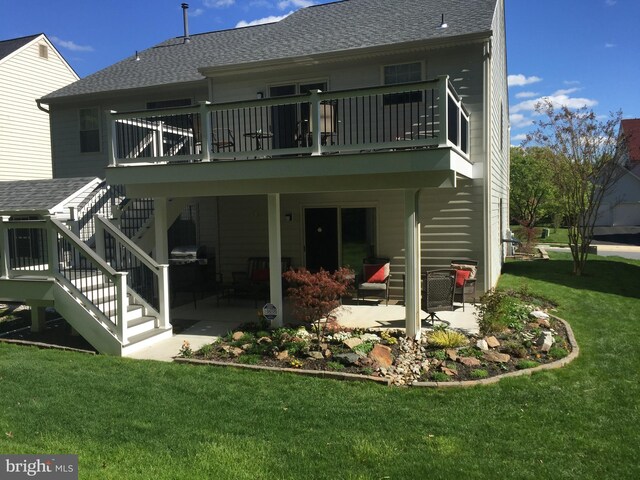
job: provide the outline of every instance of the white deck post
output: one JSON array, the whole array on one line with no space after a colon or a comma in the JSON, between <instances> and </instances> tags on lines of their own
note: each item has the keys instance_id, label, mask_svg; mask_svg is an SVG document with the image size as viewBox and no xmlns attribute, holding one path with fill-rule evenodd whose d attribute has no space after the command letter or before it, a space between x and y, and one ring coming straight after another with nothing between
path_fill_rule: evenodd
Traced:
<instances>
[{"instance_id":1,"label":"white deck post","mask_svg":"<svg viewBox=\"0 0 640 480\"><path fill-rule=\"evenodd\" d=\"M319 96L320 90L311 90L310 95L310 103L311 107L309 128L312 135L312 155L321 155L321 136L322 132L321 121L321 117L320 100Z\"/></svg>"},{"instance_id":2,"label":"white deck post","mask_svg":"<svg viewBox=\"0 0 640 480\"><path fill-rule=\"evenodd\" d=\"M211 116L207 107L211 103L208 101L202 101L200 104L200 130L201 148L202 160L206 162L211 161L212 155L212 148L213 144L212 131Z\"/></svg>"},{"instance_id":3,"label":"white deck post","mask_svg":"<svg viewBox=\"0 0 640 480\"><path fill-rule=\"evenodd\" d=\"M49 273L53 275L59 272L60 268L60 263L58 255L58 243L57 232L55 228L53 223L49 217L46 217L47 223L46 221L47 226L46 231L48 251L48 261ZM73 261L70 258L69 261Z\"/></svg>"},{"instance_id":4,"label":"white deck post","mask_svg":"<svg viewBox=\"0 0 640 480\"><path fill-rule=\"evenodd\" d=\"M154 201L154 215L155 237L155 259L158 264L168 264L168 242L167 233L168 229L167 220L167 197L157 197L153 199Z\"/></svg>"},{"instance_id":5,"label":"white deck post","mask_svg":"<svg viewBox=\"0 0 640 480\"><path fill-rule=\"evenodd\" d=\"M405 270L406 274L405 291L405 319L406 337L419 339L421 334L421 295L420 234L419 209L419 190L409 189L405 191Z\"/></svg>"},{"instance_id":6,"label":"white deck post","mask_svg":"<svg viewBox=\"0 0 640 480\"><path fill-rule=\"evenodd\" d=\"M101 258L106 261L105 233L104 224L94 215L95 234L94 232L95 246L95 250L97 255Z\"/></svg>"},{"instance_id":7,"label":"white deck post","mask_svg":"<svg viewBox=\"0 0 640 480\"><path fill-rule=\"evenodd\" d=\"M127 293L127 272L116 272L116 317L118 332L122 345L126 344L128 340L127 324L125 315L128 306Z\"/></svg>"},{"instance_id":8,"label":"white deck post","mask_svg":"<svg viewBox=\"0 0 640 480\"><path fill-rule=\"evenodd\" d=\"M160 268L158 278L159 302L159 311L160 315L158 328L168 328L170 325L169 282L169 269L168 265L160 265Z\"/></svg>"},{"instance_id":9,"label":"white deck post","mask_svg":"<svg viewBox=\"0 0 640 480\"><path fill-rule=\"evenodd\" d=\"M438 77L439 83L439 88L438 92L439 96L438 108L439 120L439 147L443 148L447 146L448 142L448 83L449 75L443 75Z\"/></svg>"},{"instance_id":10,"label":"white deck post","mask_svg":"<svg viewBox=\"0 0 640 480\"><path fill-rule=\"evenodd\" d=\"M270 301L277 309L278 313L277 317L272 322L272 326L283 326L283 305L282 284L281 241L280 206L280 194L275 194L268 194L268 221L269 243Z\"/></svg>"},{"instance_id":11,"label":"white deck post","mask_svg":"<svg viewBox=\"0 0 640 480\"><path fill-rule=\"evenodd\" d=\"M112 115L118 112L114 110L106 110L106 116L109 120L108 123L107 134L108 154L108 158L109 166L113 167L117 166L117 141L116 122Z\"/></svg>"},{"instance_id":12,"label":"white deck post","mask_svg":"<svg viewBox=\"0 0 640 480\"><path fill-rule=\"evenodd\" d=\"M2 216L0 216L0 278L9 278L9 252L8 229L4 225L4 220Z\"/></svg>"}]
</instances>

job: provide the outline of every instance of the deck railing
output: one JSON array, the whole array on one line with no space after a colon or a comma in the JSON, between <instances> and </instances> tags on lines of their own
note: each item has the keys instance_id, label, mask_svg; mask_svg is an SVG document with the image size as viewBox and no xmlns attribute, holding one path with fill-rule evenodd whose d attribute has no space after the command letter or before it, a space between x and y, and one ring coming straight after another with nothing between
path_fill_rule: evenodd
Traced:
<instances>
[{"instance_id":1,"label":"deck railing","mask_svg":"<svg viewBox=\"0 0 640 480\"><path fill-rule=\"evenodd\" d=\"M469 159L469 113L447 77L443 76L435 80L398 85L329 92L313 91L309 94L218 104L204 102L198 106L173 108L164 110L111 113L110 150L112 166L136 163L155 163L268 158L286 155L314 155L359 152L373 150L394 150L422 148L452 148L465 158Z\"/></svg>"}]
</instances>

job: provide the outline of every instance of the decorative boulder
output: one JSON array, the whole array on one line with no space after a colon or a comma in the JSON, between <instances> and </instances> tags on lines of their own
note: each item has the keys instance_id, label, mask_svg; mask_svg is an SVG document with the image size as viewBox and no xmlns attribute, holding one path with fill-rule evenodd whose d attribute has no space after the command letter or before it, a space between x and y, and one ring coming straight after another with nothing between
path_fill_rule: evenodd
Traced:
<instances>
[{"instance_id":1,"label":"decorative boulder","mask_svg":"<svg viewBox=\"0 0 640 480\"><path fill-rule=\"evenodd\" d=\"M369 354L369 358L371 359L381 367L385 368L389 368L393 362L393 358L391 353L391 349L387 346L379 344L376 344Z\"/></svg>"}]
</instances>

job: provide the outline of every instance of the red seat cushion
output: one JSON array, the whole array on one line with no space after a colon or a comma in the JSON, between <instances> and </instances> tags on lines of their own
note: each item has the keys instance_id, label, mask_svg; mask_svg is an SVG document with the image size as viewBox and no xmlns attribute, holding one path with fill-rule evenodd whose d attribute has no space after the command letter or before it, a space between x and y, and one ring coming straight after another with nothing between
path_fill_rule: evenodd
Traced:
<instances>
[{"instance_id":1,"label":"red seat cushion","mask_svg":"<svg viewBox=\"0 0 640 480\"><path fill-rule=\"evenodd\" d=\"M456 287L462 287L464 286L464 282L468 279L471 273L469 270L456 270Z\"/></svg>"},{"instance_id":2,"label":"red seat cushion","mask_svg":"<svg viewBox=\"0 0 640 480\"><path fill-rule=\"evenodd\" d=\"M372 265L364 265L364 273L365 283L384 283L387 277L386 264L382 264L376 265L370 264Z\"/></svg>"},{"instance_id":3,"label":"red seat cushion","mask_svg":"<svg viewBox=\"0 0 640 480\"><path fill-rule=\"evenodd\" d=\"M269 281L269 279L270 273L268 268L264 268L260 269L256 269L252 272L251 281L256 282L265 282Z\"/></svg>"}]
</instances>

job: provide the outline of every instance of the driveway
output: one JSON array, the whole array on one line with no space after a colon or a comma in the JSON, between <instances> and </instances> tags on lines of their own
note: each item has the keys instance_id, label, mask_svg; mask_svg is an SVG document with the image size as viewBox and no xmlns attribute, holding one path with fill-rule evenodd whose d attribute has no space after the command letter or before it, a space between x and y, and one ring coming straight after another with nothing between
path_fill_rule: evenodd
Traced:
<instances>
[{"instance_id":1,"label":"driveway","mask_svg":"<svg viewBox=\"0 0 640 480\"><path fill-rule=\"evenodd\" d=\"M640 260L640 246L621 244L603 244L596 242L592 245L597 245L597 254L601 256L617 256L629 259ZM565 252L569 254L570 250L568 247L545 247L547 251Z\"/></svg>"}]
</instances>

